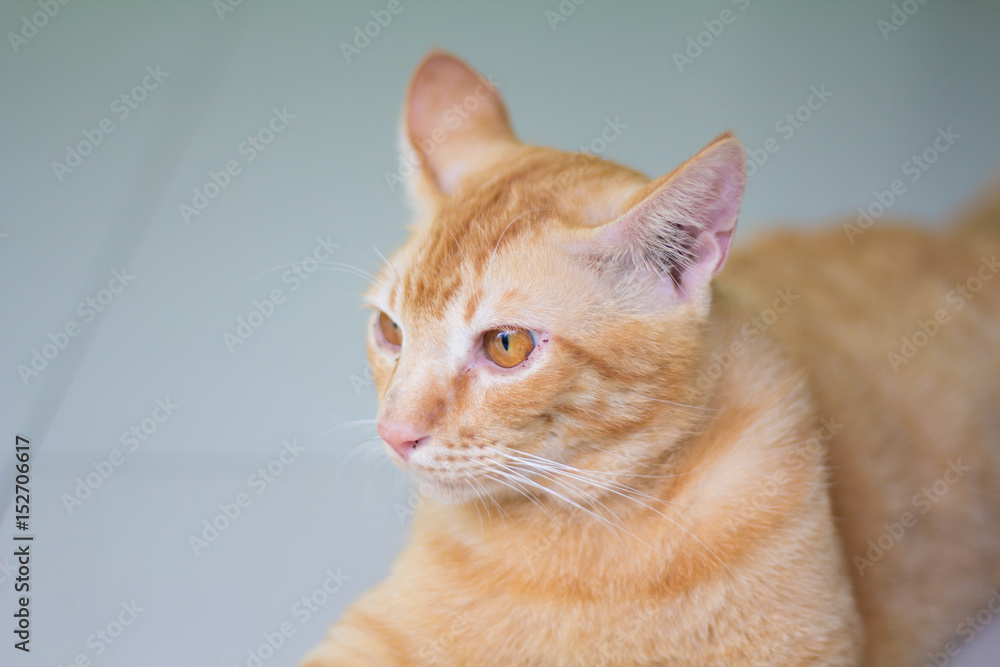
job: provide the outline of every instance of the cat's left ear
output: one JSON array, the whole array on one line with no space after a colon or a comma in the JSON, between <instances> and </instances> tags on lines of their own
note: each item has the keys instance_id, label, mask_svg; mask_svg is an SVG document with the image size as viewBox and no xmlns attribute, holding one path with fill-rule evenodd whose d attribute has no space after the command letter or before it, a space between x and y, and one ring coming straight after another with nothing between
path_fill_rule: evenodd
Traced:
<instances>
[{"instance_id":1,"label":"cat's left ear","mask_svg":"<svg viewBox=\"0 0 1000 667\"><path fill-rule=\"evenodd\" d=\"M409 89L404 115L404 139L421 159L421 176L433 194L451 194L471 171L487 163L516 142L503 101L490 77L484 77L456 57L440 51L433 51L425 58L414 73Z\"/></svg>"},{"instance_id":2,"label":"cat's left ear","mask_svg":"<svg viewBox=\"0 0 1000 667\"><path fill-rule=\"evenodd\" d=\"M592 252L620 272L656 274L661 285L672 297L685 300L694 292L708 285L712 277L723 268L737 220L746 180L746 159L742 144L734 135L724 133L670 174L653 181L631 198L626 212L617 219L593 229L589 245Z\"/></svg>"}]
</instances>

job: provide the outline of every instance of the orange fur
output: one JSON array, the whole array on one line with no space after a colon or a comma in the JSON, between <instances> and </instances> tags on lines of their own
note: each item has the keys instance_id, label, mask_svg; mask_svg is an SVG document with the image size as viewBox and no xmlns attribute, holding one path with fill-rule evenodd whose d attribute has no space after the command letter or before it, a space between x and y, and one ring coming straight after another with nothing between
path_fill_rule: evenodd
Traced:
<instances>
[{"instance_id":1,"label":"orange fur","mask_svg":"<svg viewBox=\"0 0 1000 667\"><path fill-rule=\"evenodd\" d=\"M917 665L952 636L964 616L980 607L1000 581L1000 332L1000 280L987 282L958 309L947 293L1000 251L1000 205L989 201L944 236L880 223L851 242L843 231L773 234L733 254L720 275L745 170L739 143L725 134L675 171L656 181L606 161L516 143L496 92L456 59L435 52L420 66L411 86L405 129L424 161L413 187L421 208L412 238L390 260L370 294L371 304L400 323L402 351L381 345L373 317L368 348L380 397L379 422L403 423L425 436L406 462L428 497L416 515L412 538L387 579L354 605L304 665ZM476 357L476 336L497 325L540 331L535 351L520 367L501 372ZM888 355L941 308L950 315L927 345L903 363ZM869 542L910 513L914 520L877 559L868 559ZM454 129L443 111L471 94L479 100L476 113ZM444 127L444 140L421 146L421 139Z\"/></svg>"}]
</instances>

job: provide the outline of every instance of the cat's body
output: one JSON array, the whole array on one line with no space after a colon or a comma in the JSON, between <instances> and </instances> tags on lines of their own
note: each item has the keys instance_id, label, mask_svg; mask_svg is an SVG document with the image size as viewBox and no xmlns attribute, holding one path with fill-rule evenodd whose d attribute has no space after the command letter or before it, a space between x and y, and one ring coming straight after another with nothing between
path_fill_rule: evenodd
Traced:
<instances>
[{"instance_id":1,"label":"cat's body","mask_svg":"<svg viewBox=\"0 0 1000 667\"><path fill-rule=\"evenodd\" d=\"M824 233L774 234L734 255L718 282L766 299L776 289L792 286L801 297L768 331L811 377L810 390L818 412L842 426L827 444L834 512L854 584L854 594L864 618L871 665L930 664L950 638L961 648L979 623L965 623L1000 587L1000 264L1000 213L996 202L979 210L980 218L935 234L903 226L872 229L851 243L840 225Z\"/></svg>"},{"instance_id":2,"label":"cat's body","mask_svg":"<svg viewBox=\"0 0 1000 667\"><path fill-rule=\"evenodd\" d=\"M423 153L422 214L410 243L391 259L371 297L378 310L368 344L381 399L380 431L399 461L414 471L427 498L414 518L413 537L386 580L356 603L309 659L307 665L627 665L920 664L1000 587L1000 416L1000 275L958 306L947 294L1000 252L1000 215L940 238L914 230L870 228L850 244L845 233L777 235L737 253L711 285L726 256L746 172L739 143L725 135L672 174L653 182L614 164L515 143L496 94L454 59L435 54L421 67L411 89L406 129L413 145L443 124L443 110L476 96L477 110ZM483 356L479 341L498 327L532 332L533 350L519 365L502 369ZM898 363L888 355L941 308L949 315L927 343Z\"/></svg>"}]
</instances>

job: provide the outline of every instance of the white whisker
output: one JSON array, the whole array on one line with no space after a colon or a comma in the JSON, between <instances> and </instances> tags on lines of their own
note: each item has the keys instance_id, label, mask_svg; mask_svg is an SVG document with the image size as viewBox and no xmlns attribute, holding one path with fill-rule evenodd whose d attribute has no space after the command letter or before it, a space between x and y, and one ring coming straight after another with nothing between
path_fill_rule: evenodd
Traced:
<instances>
[{"instance_id":1,"label":"white whisker","mask_svg":"<svg viewBox=\"0 0 1000 667\"><path fill-rule=\"evenodd\" d=\"M334 271L342 271L371 281L375 283L380 283L379 279L368 271L355 266L339 262L325 261L316 268Z\"/></svg>"},{"instance_id":2,"label":"white whisker","mask_svg":"<svg viewBox=\"0 0 1000 667\"><path fill-rule=\"evenodd\" d=\"M522 218L533 213L548 210L543 208L539 208L522 213L516 217L505 227L497 241L489 259L485 276L483 281L484 285L488 284L493 261L500 244L503 238L512 225Z\"/></svg>"},{"instance_id":3,"label":"white whisker","mask_svg":"<svg viewBox=\"0 0 1000 667\"><path fill-rule=\"evenodd\" d=\"M524 490L518 486L517 490L546 514L553 522L559 524L555 520L535 496L535 495ZM494 461L493 463L501 467L502 468L496 472L503 474L509 469L503 462ZM509 480L512 482L515 480Z\"/></svg>"},{"instance_id":4,"label":"white whisker","mask_svg":"<svg viewBox=\"0 0 1000 667\"><path fill-rule=\"evenodd\" d=\"M506 471L507 476L516 478L524 483L537 488L554 496L585 513L592 517L602 524L612 529L612 533L621 539L614 529L619 529L631 535L623 526L617 526L605 517L594 511L586 508L577 502L553 489L547 487L518 472L508 468Z\"/></svg>"},{"instance_id":5,"label":"white whisker","mask_svg":"<svg viewBox=\"0 0 1000 667\"><path fill-rule=\"evenodd\" d=\"M584 483L589 484L620 496L652 511L675 525L700 545L710 554L728 571L733 572L728 566L716 553L689 530L677 521L642 501L626 493L622 489L636 495L641 496L661 504L680 514L679 510L674 507L672 503L659 499L617 482L606 480L595 480L586 476L586 472L561 463L545 459L536 455L529 455L540 460L535 462L539 468L547 466L550 474L562 474ZM513 459L518 459L515 455L505 452L500 452ZM527 465L531 459L524 458L521 465Z\"/></svg>"},{"instance_id":6,"label":"white whisker","mask_svg":"<svg viewBox=\"0 0 1000 667\"><path fill-rule=\"evenodd\" d=\"M675 406L710 412L718 412L718 408L712 408L701 406L697 406L660 399L633 392L634 395L653 401L673 405Z\"/></svg>"},{"instance_id":7,"label":"white whisker","mask_svg":"<svg viewBox=\"0 0 1000 667\"><path fill-rule=\"evenodd\" d=\"M379 251L377 247L373 247L374 252L378 255L381 260L389 267L396 276L397 280L402 280L401 275L392 263Z\"/></svg>"},{"instance_id":8,"label":"white whisker","mask_svg":"<svg viewBox=\"0 0 1000 667\"><path fill-rule=\"evenodd\" d=\"M382 438L371 438L360 443L354 447L348 455L341 460L336 472L336 479L342 474L348 463L355 455L362 451L366 450L373 451L377 448L377 453L382 455L381 448L375 444L380 442ZM383 454L379 459L389 460Z\"/></svg>"}]
</instances>

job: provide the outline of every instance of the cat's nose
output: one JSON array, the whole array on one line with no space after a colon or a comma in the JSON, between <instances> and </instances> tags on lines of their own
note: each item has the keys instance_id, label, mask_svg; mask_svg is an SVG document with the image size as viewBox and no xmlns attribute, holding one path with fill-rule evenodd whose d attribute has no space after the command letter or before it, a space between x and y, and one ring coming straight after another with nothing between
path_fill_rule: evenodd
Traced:
<instances>
[{"instance_id":1,"label":"cat's nose","mask_svg":"<svg viewBox=\"0 0 1000 667\"><path fill-rule=\"evenodd\" d=\"M408 460L414 450L422 440L426 440L426 436L407 424L378 421L377 426L377 431L380 435L404 461Z\"/></svg>"}]
</instances>

